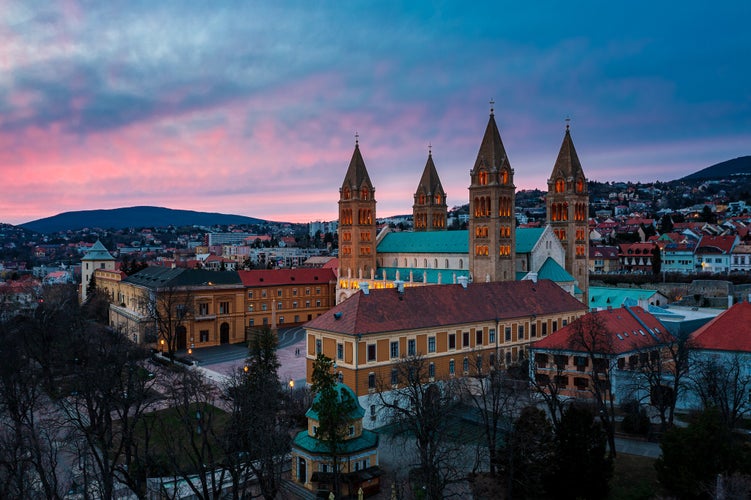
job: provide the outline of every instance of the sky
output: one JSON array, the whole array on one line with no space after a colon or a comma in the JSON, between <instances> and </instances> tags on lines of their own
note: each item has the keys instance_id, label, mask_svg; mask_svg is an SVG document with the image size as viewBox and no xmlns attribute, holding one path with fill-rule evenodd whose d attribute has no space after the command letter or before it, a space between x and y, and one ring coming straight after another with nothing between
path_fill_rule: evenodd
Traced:
<instances>
[{"instance_id":1,"label":"sky","mask_svg":"<svg viewBox=\"0 0 751 500\"><path fill-rule=\"evenodd\" d=\"M146 205L251 216L278 221L336 220L339 192L357 137L376 193L378 217L411 213L412 200L430 149L451 207L467 203L469 178L488 119L491 100L518 189L545 188L570 117L571 135L587 177L599 181L671 181L721 161L751 154L751 1L621 2L583 1L368 2L135 0L0 0L0 222L19 224L64 212Z\"/></svg>"}]
</instances>

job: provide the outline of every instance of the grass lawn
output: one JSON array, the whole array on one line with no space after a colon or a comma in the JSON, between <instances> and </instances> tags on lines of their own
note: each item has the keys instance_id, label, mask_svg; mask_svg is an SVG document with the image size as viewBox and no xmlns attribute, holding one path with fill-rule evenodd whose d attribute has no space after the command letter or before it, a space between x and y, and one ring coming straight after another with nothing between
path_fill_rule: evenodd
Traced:
<instances>
[{"instance_id":1,"label":"grass lawn","mask_svg":"<svg viewBox=\"0 0 751 500\"><path fill-rule=\"evenodd\" d=\"M655 459L651 458L620 453L616 458L613 477L611 481L611 492L609 498L613 500L644 500L654 498L659 490L656 471L654 467Z\"/></svg>"}]
</instances>

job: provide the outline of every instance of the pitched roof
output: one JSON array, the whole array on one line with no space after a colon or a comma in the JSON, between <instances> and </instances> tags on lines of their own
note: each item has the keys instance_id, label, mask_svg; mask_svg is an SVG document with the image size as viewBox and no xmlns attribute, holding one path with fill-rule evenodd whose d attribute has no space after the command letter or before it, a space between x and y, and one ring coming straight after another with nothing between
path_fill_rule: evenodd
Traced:
<instances>
[{"instance_id":1,"label":"pitched roof","mask_svg":"<svg viewBox=\"0 0 751 500\"><path fill-rule=\"evenodd\" d=\"M115 259L98 239L93 245L86 253L82 260L93 261L111 260L115 260Z\"/></svg>"},{"instance_id":2,"label":"pitched roof","mask_svg":"<svg viewBox=\"0 0 751 500\"><path fill-rule=\"evenodd\" d=\"M603 328L597 333L602 335L597 342L601 347L604 354L620 354L658 345L673 339L666 327L655 317L640 307L623 307L589 313L563 328L532 344L532 349L571 351L578 352L582 349L577 347L580 325L593 325L595 321Z\"/></svg>"},{"instance_id":3,"label":"pitched roof","mask_svg":"<svg viewBox=\"0 0 751 500\"><path fill-rule=\"evenodd\" d=\"M244 286L248 287L290 285L295 284L304 285L328 283L336 280L336 276L331 268L306 268L288 269L258 270L238 271L239 276Z\"/></svg>"},{"instance_id":4,"label":"pitched roof","mask_svg":"<svg viewBox=\"0 0 751 500\"><path fill-rule=\"evenodd\" d=\"M419 193L424 193L430 195L440 194L444 195L445 193L432 158L432 154L430 152L420 180L416 192Z\"/></svg>"},{"instance_id":5,"label":"pitched roof","mask_svg":"<svg viewBox=\"0 0 751 500\"><path fill-rule=\"evenodd\" d=\"M213 271L201 269L171 268L173 267L150 266L126 278L123 282L130 283L153 289L169 287L182 287L242 285L241 281L236 271Z\"/></svg>"},{"instance_id":6,"label":"pitched roof","mask_svg":"<svg viewBox=\"0 0 751 500\"><path fill-rule=\"evenodd\" d=\"M480 166L484 166L487 170L496 169L500 171L502 167L511 168L505 149L500 136L499 130L495 121L492 109L489 119L472 172L476 172Z\"/></svg>"},{"instance_id":7,"label":"pitched roof","mask_svg":"<svg viewBox=\"0 0 751 500\"><path fill-rule=\"evenodd\" d=\"M736 304L694 332L691 336L696 348L701 349L731 351L751 352L751 304L746 302Z\"/></svg>"},{"instance_id":8,"label":"pitched roof","mask_svg":"<svg viewBox=\"0 0 751 500\"><path fill-rule=\"evenodd\" d=\"M469 235L467 230L461 230L457 231L438 231L416 232L388 232L378 244L376 253L467 253L469 245L468 240Z\"/></svg>"},{"instance_id":9,"label":"pitched roof","mask_svg":"<svg viewBox=\"0 0 751 500\"><path fill-rule=\"evenodd\" d=\"M559 264L552 257L548 257L537 272L538 276L538 279L548 279L558 283L569 282L573 282L577 280Z\"/></svg>"},{"instance_id":10,"label":"pitched roof","mask_svg":"<svg viewBox=\"0 0 751 500\"><path fill-rule=\"evenodd\" d=\"M377 246L377 253L460 253L467 254L469 250L469 234L467 230L458 230L454 231L400 232L388 232ZM544 232L546 228L516 228L515 232L516 242L516 254L530 253Z\"/></svg>"},{"instance_id":11,"label":"pitched roof","mask_svg":"<svg viewBox=\"0 0 751 500\"><path fill-rule=\"evenodd\" d=\"M398 331L522 317L537 315L584 311L587 307L550 280L532 280L506 282L473 283L466 286L452 284L405 288L403 294L394 289L371 289L367 295L360 291L320 316L305 324L307 328L352 335Z\"/></svg>"},{"instance_id":12,"label":"pitched roof","mask_svg":"<svg viewBox=\"0 0 751 500\"><path fill-rule=\"evenodd\" d=\"M569 126L567 125L563 141L560 148L559 153L553 168L551 178L560 177L567 179L585 178L584 173L573 143L570 133Z\"/></svg>"},{"instance_id":13,"label":"pitched roof","mask_svg":"<svg viewBox=\"0 0 751 500\"><path fill-rule=\"evenodd\" d=\"M355 148L346 174L341 188L350 187L355 189L359 189L364 186L372 189L372 184L370 179L361 153L359 147L359 142L356 142Z\"/></svg>"},{"instance_id":14,"label":"pitched roof","mask_svg":"<svg viewBox=\"0 0 751 500\"><path fill-rule=\"evenodd\" d=\"M696 253L711 253L730 254L738 238L734 235L712 236L705 235L701 239L696 248Z\"/></svg>"}]
</instances>

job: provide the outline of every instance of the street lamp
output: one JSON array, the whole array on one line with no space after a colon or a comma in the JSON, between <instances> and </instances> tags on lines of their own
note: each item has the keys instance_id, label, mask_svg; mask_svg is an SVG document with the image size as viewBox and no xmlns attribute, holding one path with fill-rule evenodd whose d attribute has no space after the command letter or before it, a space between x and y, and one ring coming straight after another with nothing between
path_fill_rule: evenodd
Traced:
<instances>
[{"instance_id":1,"label":"street lamp","mask_svg":"<svg viewBox=\"0 0 751 500\"><path fill-rule=\"evenodd\" d=\"M163 354L164 349L165 341L164 339L160 339L160 354Z\"/></svg>"},{"instance_id":2,"label":"street lamp","mask_svg":"<svg viewBox=\"0 0 751 500\"><path fill-rule=\"evenodd\" d=\"M295 384L293 379L290 379L288 383L290 391L294 389L294 386Z\"/></svg>"}]
</instances>

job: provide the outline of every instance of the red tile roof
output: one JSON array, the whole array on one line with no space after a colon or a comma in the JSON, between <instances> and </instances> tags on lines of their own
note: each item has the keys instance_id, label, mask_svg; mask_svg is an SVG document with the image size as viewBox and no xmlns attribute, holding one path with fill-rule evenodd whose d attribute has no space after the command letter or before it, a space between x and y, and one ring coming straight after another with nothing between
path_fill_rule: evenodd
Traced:
<instances>
[{"instance_id":1,"label":"red tile roof","mask_svg":"<svg viewBox=\"0 0 751 500\"><path fill-rule=\"evenodd\" d=\"M736 304L694 332L691 336L696 348L701 349L731 351L751 352L751 304L745 302Z\"/></svg>"},{"instance_id":2,"label":"red tile roof","mask_svg":"<svg viewBox=\"0 0 751 500\"><path fill-rule=\"evenodd\" d=\"M737 237L734 235L729 235L725 236L703 236L696 248L696 253L715 253L726 254L730 253L736 241Z\"/></svg>"},{"instance_id":3,"label":"red tile roof","mask_svg":"<svg viewBox=\"0 0 751 500\"><path fill-rule=\"evenodd\" d=\"M603 327L602 332L604 336L600 345L609 347L609 354L620 354L658 345L672 339L672 337L658 319L640 307L623 307L591 312L575 321L582 321L586 325L591 325L594 317ZM531 345L533 349L576 351L578 325L574 322Z\"/></svg>"},{"instance_id":4,"label":"red tile roof","mask_svg":"<svg viewBox=\"0 0 751 500\"><path fill-rule=\"evenodd\" d=\"M295 284L303 285L327 283L336 281L336 276L331 269L323 268L299 268L297 269L257 270L243 271L238 271L239 276L244 286L248 287L288 285Z\"/></svg>"},{"instance_id":5,"label":"red tile roof","mask_svg":"<svg viewBox=\"0 0 751 500\"><path fill-rule=\"evenodd\" d=\"M466 289L461 285L437 285L405 288L403 295L395 289L382 289L370 290L367 296L361 291L305 325L308 328L346 334L362 334L388 332L489 321L558 313L583 313L587 307L552 281L540 280L536 283L530 280L511 282L475 283L468 285Z\"/></svg>"}]
</instances>

